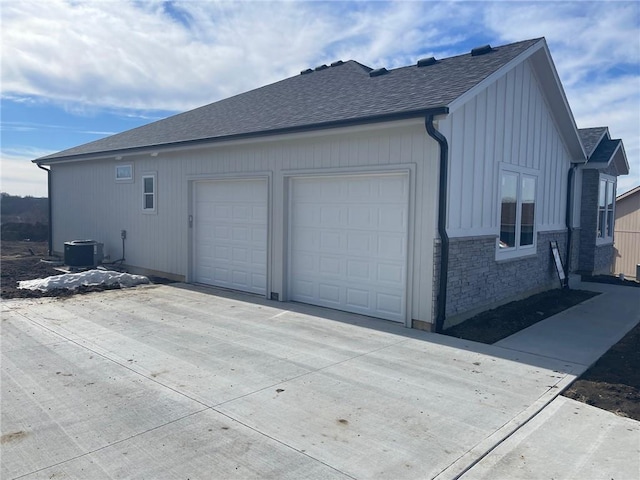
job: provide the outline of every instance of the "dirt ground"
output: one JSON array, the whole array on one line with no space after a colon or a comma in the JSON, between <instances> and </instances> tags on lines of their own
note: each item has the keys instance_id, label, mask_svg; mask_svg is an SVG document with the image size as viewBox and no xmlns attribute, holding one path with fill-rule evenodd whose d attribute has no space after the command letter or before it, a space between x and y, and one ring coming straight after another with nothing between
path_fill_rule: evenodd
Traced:
<instances>
[{"instance_id":1,"label":"dirt ground","mask_svg":"<svg viewBox=\"0 0 640 480\"><path fill-rule=\"evenodd\" d=\"M63 274L50 263L44 263L40 260L47 257L48 245L42 242L8 241L3 241L0 247L1 254L0 277L1 293L0 297L4 299L15 298L60 297L76 294L118 288L120 286L84 286L73 292L66 289L57 289L46 292L18 289L18 281L29 280Z\"/></svg>"},{"instance_id":2,"label":"dirt ground","mask_svg":"<svg viewBox=\"0 0 640 480\"><path fill-rule=\"evenodd\" d=\"M625 416L640 420L640 324L613 347L590 369L565 392L564 396ZM443 332L448 335L490 344L596 295L592 292L559 289L542 293L481 314ZM61 289L49 292L41 292L17 289L18 281L45 277L61 274L52 265L39 261L47 255L47 243L31 242L1 242L1 297L6 299L51 296L56 297L101 290L106 287L86 287L74 293ZM604 277L606 283L617 283L615 277Z\"/></svg>"}]
</instances>

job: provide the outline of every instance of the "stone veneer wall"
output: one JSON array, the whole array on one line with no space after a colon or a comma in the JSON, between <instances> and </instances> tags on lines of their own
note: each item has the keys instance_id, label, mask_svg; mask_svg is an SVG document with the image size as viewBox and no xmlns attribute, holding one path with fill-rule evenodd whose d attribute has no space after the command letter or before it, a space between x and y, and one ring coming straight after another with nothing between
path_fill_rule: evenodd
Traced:
<instances>
[{"instance_id":1,"label":"stone veneer wall","mask_svg":"<svg viewBox=\"0 0 640 480\"><path fill-rule=\"evenodd\" d=\"M612 166L604 170L590 169L583 169L581 213L580 224L581 224L578 262L577 271L585 275L606 274L611 273L614 257L614 244L597 245L598 200L600 173L611 175L617 175Z\"/></svg>"},{"instance_id":2,"label":"stone veneer wall","mask_svg":"<svg viewBox=\"0 0 640 480\"><path fill-rule=\"evenodd\" d=\"M612 270L613 261L614 257L614 248L613 244L607 244L600 246L596 246L594 252L593 265L591 273L592 275L605 274L610 274Z\"/></svg>"},{"instance_id":3,"label":"stone veneer wall","mask_svg":"<svg viewBox=\"0 0 640 480\"><path fill-rule=\"evenodd\" d=\"M596 246L597 223L599 180L599 170L584 170L583 173L581 200L580 224L581 228L580 233L580 241L578 265L578 271L592 273L594 268L594 262Z\"/></svg>"},{"instance_id":4,"label":"stone veneer wall","mask_svg":"<svg viewBox=\"0 0 640 480\"><path fill-rule=\"evenodd\" d=\"M447 300L445 328L452 326L480 312L517 299L546 290L560 287L559 281L550 249L550 241L557 240L563 264L565 262L567 235L566 231L538 233L536 254L526 257L499 261L495 260L496 248L496 236L490 236L455 238L450 239L449 258L449 271L447 287ZM434 288L434 320L436 311L440 246L439 240L435 246Z\"/></svg>"}]
</instances>

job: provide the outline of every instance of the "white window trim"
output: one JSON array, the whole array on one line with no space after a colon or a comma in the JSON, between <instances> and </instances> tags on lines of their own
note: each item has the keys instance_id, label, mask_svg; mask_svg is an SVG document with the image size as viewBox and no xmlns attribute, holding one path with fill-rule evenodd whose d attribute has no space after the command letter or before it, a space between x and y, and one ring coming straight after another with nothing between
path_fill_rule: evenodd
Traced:
<instances>
[{"instance_id":1,"label":"white window trim","mask_svg":"<svg viewBox=\"0 0 640 480\"><path fill-rule=\"evenodd\" d=\"M157 191L157 172L147 172L142 174L141 189L141 197L142 205L141 203L143 213L150 214L157 214L157 202L158 198ZM145 187L145 178L153 178L153 193L146 193L144 189ZM153 195L153 208L146 208L146 195Z\"/></svg>"},{"instance_id":2,"label":"white window trim","mask_svg":"<svg viewBox=\"0 0 640 480\"><path fill-rule=\"evenodd\" d=\"M504 248L500 248L500 233L496 239L496 252L495 259L498 261L537 255L538 216L540 207L539 194L539 171L532 169L509 164L500 164L498 171L498 185L500 186L498 194L497 222L498 228L498 232L500 231L502 208L502 190L501 183L503 173L509 173L516 174L518 178L517 189L516 224L516 230L515 235L517 242L516 247ZM533 245L519 246L521 227L521 192L522 184L521 180L523 176L534 178L535 182L535 203L533 233Z\"/></svg>"},{"instance_id":3,"label":"white window trim","mask_svg":"<svg viewBox=\"0 0 640 480\"><path fill-rule=\"evenodd\" d=\"M600 174L598 181L598 200L596 208L596 244L597 246L613 244L614 240L615 220L615 212L616 204L615 200L616 196L615 194L617 187L616 177L604 174ZM607 190L611 184L614 192L613 197L613 203L611 212L612 218L612 223L611 236L606 235L602 237L598 235L598 229L600 218L600 207L599 203L600 193L600 185L601 181L607 181ZM605 211L606 209L606 191L605 193Z\"/></svg>"},{"instance_id":4,"label":"white window trim","mask_svg":"<svg viewBox=\"0 0 640 480\"><path fill-rule=\"evenodd\" d=\"M114 178L117 183L134 183L134 175L133 164L119 164L115 166ZM129 168L130 174L126 177L118 177L118 169Z\"/></svg>"}]
</instances>

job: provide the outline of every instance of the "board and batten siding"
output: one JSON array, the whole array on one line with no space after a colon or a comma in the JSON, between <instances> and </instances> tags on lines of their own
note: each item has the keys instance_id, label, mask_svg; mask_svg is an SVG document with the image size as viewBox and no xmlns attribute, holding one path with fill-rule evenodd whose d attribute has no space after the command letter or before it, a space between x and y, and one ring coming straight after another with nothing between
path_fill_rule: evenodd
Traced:
<instances>
[{"instance_id":1,"label":"board and batten siding","mask_svg":"<svg viewBox=\"0 0 640 480\"><path fill-rule=\"evenodd\" d=\"M447 231L451 237L499 234L499 175L501 167L513 166L536 172L538 176L537 187L536 222L538 232L566 229L565 219L567 178L571 158L564 144L532 68L527 60L518 65L451 113L438 127L449 142L448 226Z\"/></svg>"},{"instance_id":2,"label":"board and batten siding","mask_svg":"<svg viewBox=\"0 0 640 480\"><path fill-rule=\"evenodd\" d=\"M269 181L269 290L282 296L286 291L287 224L286 217L286 193L288 178L297 175L407 171L410 175L409 283L411 303L409 307L413 319L431 322L432 302L433 258L437 205L439 146L426 132L422 119L391 123L270 137L261 139L213 144L203 147L165 152L160 151L157 156L143 155L126 156L121 160L101 160L52 165L53 200L54 251L62 252L64 240L91 239L104 243L105 252L113 261L121 256L120 230L127 230L125 264L175 275L191 280L192 239L189 227L194 182L233 177L266 177ZM157 174L157 210L155 214L142 213L142 176L147 173ZM116 183L115 165L133 164L134 183Z\"/></svg>"}]
</instances>

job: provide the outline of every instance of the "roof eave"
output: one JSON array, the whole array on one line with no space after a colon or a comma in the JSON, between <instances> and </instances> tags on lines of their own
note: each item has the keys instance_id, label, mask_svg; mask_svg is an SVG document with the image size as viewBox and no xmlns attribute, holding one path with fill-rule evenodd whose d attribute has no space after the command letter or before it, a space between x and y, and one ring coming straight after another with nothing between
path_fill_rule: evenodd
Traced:
<instances>
[{"instance_id":1,"label":"roof eave","mask_svg":"<svg viewBox=\"0 0 640 480\"><path fill-rule=\"evenodd\" d=\"M449 105L451 112L465 103L516 66L530 58L534 71L543 91L549 96L549 106L556 120L558 127L565 141L572 159L572 163L583 164L588 160L579 135L578 129L545 39L541 39L530 47L453 101Z\"/></svg>"},{"instance_id":2,"label":"roof eave","mask_svg":"<svg viewBox=\"0 0 640 480\"><path fill-rule=\"evenodd\" d=\"M532 55L531 60L534 72L541 85L543 91L548 97L548 104L557 122L557 126L565 141L573 163L586 163L587 157L585 150L580 137L577 125L558 74L547 44L544 39L542 43L542 48L537 51L538 55Z\"/></svg>"},{"instance_id":3,"label":"roof eave","mask_svg":"<svg viewBox=\"0 0 640 480\"><path fill-rule=\"evenodd\" d=\"M635 194L640 193L640 186L638 186L616 197L616 202L618 202L627 198Z\"/></svg>"},{"instance_id":4,"label":"roof eave","mask_svg":"<svg viewBox=\"0 0 640 480\"><path fill-rule=\"evenodd\" d=\"M165 150L174 150L182 148L207 145L216 143L272 136L321 130L402 120L423 117L429 115L440 116L449 114L449 107L444 106L430 108L344 120L334 121L291 127L223 136L203 138L162 144L148 145L123 149L118 149L72 155L39 157L31 161L39 165L45 165L111 158L127 155L153 153Z\"/></svg>"}]
</instances>

